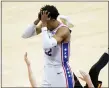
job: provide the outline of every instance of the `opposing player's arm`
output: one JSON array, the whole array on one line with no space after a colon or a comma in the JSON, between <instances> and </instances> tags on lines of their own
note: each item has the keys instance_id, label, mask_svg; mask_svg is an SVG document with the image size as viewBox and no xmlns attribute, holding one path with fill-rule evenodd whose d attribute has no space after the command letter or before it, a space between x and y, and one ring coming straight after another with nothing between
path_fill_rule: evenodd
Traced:
<instances>
[{"instance_id":1,"label":"opposing player's arm","mask_svg":"<svg viewBox=\"0 0 109 88\"><path fill-rule=\"evenodd\" d=\"M25 61L28 69L28 75L30 83L32 87L32 88L37 87L35 78L33 74L30 62L27 56L27 53L25 53L24 58Z\"/></svg>"},{"instance_id":2,"label":"opposing player's arm","mask_svg":"<svg viewBox=\"0 0 109 88\"><path fill-rule=\"evenodd\" d=\"M82 77L79 77L79 78L87 83L89 88L94 88L94 86L91 79L89 74L85 73L85 72L80 70L80 75L81 73Z\"/></svg>"},{"instance_id":3,"label":"opposing player's arm","mask_svg":"<svg viewBox=\"0 0 109 88\"><path fill-rule=\"evenodd\" d=\"M62 42L69 34L69 29L65 27L63 27L59 28L55 35L53 37L49 37L47 30L47 27L43 27L42 30L42 36L43 40L42 38L43 42L43 48L46 49L51 48Z\"/></svg>"}]
</instances>

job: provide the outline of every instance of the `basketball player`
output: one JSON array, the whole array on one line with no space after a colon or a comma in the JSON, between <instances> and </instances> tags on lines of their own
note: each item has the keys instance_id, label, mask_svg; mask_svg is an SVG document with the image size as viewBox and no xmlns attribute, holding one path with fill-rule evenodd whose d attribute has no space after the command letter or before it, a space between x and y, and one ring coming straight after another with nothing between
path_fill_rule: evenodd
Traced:
<instances>
[{"instance_id":1,"label":"basketball player","mask_svg":"<svg viewBox=\"0 0 109 88\"><path fill-rule=\"evenodd\" d=\"M44 77L42 85L42 87L66 87L70 88L74 87L74 80L69 64L70 43L70 39L71 35L70 32L71 32L69 28L65 25L57 20L57 18L59 14L58 10L52 5L47 5L43 7L42 7L40 12L39 15L39 19L34 23L37 24L41 19L42 24L41 27L42 27L40 32L39 33L41 32L42 34L43 48L45 53L44 58L45 62L44 67Z\"/></svg>"}]
</instances>

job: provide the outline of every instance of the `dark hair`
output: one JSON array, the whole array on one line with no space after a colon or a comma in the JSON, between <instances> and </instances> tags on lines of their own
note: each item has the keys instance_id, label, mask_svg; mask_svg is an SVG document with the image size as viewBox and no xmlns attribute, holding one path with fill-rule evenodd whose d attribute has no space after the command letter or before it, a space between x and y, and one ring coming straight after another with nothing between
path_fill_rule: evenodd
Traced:
<instances>
[{"instance_id":1,"label":"dark hair","mask_svg":"<svg viewBox=\"0 0 109 88\"><path fill-rule=\"evenodd\" d=\"M52 5L44 5L46 6L42 7L40 12L39 13L38 18L41 19L41 11L46 11L50 13L48 16L49 17L52 19L55 19L56 20L59 14L59 13L56 7Z\"/></svg>"}]
</instances>

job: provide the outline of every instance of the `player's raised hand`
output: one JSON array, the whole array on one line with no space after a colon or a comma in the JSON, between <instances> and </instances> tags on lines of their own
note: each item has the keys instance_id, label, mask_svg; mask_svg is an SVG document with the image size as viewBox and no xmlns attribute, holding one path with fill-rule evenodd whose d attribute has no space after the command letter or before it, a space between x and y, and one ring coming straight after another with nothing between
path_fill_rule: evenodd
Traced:
<instances>
[{"instance_id":1,"label":"player's raised hand","mask_svg":"<svg viewBox=\"0 0 109 88\"><path fill-rule=\"evenodd\" d=\"M41 18L42 24L43 24L47 25L47 21L51 19L47 16L50 14L50 13L46 11L41 11Z\"/></svg>"},{"instance_id":2,"label":"player's raised hand","mask_svg":"<svg viewBox=\"0 0 109 88\"><path fill-rule=\"evenodd\" d=\"M27 51L24 56L24 59L28 67L29 65L30 67L30 60L29 62L27 55Z\"/></svg>"}]
</instances>

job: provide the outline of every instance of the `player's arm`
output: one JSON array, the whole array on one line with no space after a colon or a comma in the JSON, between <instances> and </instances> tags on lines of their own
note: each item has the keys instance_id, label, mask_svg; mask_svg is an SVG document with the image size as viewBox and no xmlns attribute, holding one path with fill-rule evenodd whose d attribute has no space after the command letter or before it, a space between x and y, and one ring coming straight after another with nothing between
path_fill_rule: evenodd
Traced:
<instances>
[{"instance_id":1,"label":"player's arm","mask_svg":"<svg viewBox=\"0 0 109 88\"><path fill-rule=\"evenodd\" d=\"M27 38L31 37L35 35L37 35L41 33L41 23L38 27L37 24L38 24L40 20L38 19L34 21L35 22L31 24L27 27L22 36L22 38Z\"/></svg>"},{"instance_id":2,"label":"player's arm","mask_svg":"<svg viewBox=\"0 0 109 88\"><path fill-rule=\"evenodd\" d=\"M53 37L49 37L47 30L47 27L42 27L42 33L43 47L44 49L51 48L57 45L58 44L60 44L69 34L70 33L68 28L64 27L59 28L55 35Z\"/></svg>"},{"instance_id":3,"label":"player's arm","mask_svg":"<svg viewBox=\"0 0 109 88\"><path fill-rule=\"evenodd\" d=\"M28 61L27 53L25 53L24 58L25 61L28 69L28 74L30 83L33 88L38 86L36 86L35 76L34 78L33 73L31 67L29 59Z\"/></svg>"}]
</instances>

